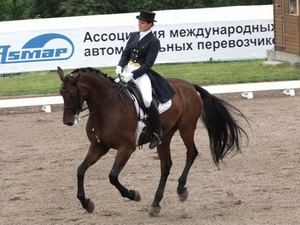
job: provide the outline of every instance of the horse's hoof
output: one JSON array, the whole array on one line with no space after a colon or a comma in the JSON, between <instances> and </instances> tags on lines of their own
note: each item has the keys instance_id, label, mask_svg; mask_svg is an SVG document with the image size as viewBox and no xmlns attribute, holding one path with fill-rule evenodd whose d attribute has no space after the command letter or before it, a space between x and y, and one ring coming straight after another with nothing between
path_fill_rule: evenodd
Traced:
<instances>
[{"instance_id":1,"label":"horse's hoof","mask_svg":"<svg viewBox=\"0 0 300 225\"><path fill-rule=\"evenodd\" d=\"M188 198L189 194L188 190L186 189L183 193L179 194L178 195L180 201L183 202Z\"/></svg>"},{"instance_id":2,"label":"horse's hoof","mask_svg":"<svg viewBox=\"0 0 300 225\"><path fill-rule=\"evenodd\" d=\"M137 202L141 200L141 196L138 191L135 191L135 194L134 201L138 201Z\"/></svg>"},{"instance_id":3,"label":"horse's hoof","mask_svg":"<svg viewBox=\"0 0 300 225\"><path fill-rule=\"evenodd\" d=\"M95 208L95 206L93 202L93 200L92 202L89 198L89 202L87 207L86 210L88 213L93 213Z\"/></svg>"},{"instance_id":4,"label":"horse's hoof","mask_svg":"<svg viewBox=\"0 0 300 225\"><path fill-rule=\"evenodd\" d=\"M153 217L157 216L160 212L161 211L161 207L159 206L157 207L151 207L149 213L150 216Z\"/></svg>"}]
</instances>

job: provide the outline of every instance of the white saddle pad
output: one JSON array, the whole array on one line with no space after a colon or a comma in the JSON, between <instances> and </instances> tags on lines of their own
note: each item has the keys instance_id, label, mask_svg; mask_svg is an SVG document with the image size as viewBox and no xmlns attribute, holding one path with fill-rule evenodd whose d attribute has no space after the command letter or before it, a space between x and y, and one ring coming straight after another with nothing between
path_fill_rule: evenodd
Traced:
<instances>
[{"instance_id":1,"label":"white saddle pad","mask_svg":"<svg viewBox=\"0 0 300 225\"><path fill-rule=\"evenodd\" d=\"M172 104L172 100L171 99L165 103L159 103L158 108L159 113L161 114L170 108ZM134 101L136 109L137 115L138 117L140 114L140 119L143 119L148 117L148 115L142 110L138 104L137 100L135 98L135 101Z\"/></svg>"}]
</instances>

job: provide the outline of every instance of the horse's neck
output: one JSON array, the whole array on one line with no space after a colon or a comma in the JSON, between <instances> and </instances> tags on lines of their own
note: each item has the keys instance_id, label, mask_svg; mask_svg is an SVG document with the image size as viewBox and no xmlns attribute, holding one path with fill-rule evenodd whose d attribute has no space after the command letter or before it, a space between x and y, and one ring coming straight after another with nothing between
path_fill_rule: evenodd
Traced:
<instances>
[{"instance_id":1,"label":"horse's neck","mask_svg":"<svg viewBox=\"0 0 300 225\"><path fill-rule=\"evenodd\" d=\"M100 107L99 105L103 104L107 104L106 102L110 99L112 94L115 93L116 87L116 85L107 78L101 75L97 76L92 76L88 75L86 79L86 84L84 84L88 90L88 94L87 103L90 107Z\"/></svg>"}]
</instances>

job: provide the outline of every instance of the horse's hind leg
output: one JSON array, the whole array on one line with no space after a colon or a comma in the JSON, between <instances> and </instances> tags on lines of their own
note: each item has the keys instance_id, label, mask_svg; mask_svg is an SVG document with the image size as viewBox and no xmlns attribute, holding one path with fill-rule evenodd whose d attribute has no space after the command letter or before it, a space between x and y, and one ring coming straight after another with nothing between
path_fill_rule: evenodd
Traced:
<instances>
[{"instance_id":1,"label":"horse's hind leg","mask_svg":"<svg viewBox=\"0 0 300 225\"><path fill-rule=\"evenodd\" d=\"M153 201L151 205L151 207L149 213L150 216L156 216L160 213L161 207L160 208L160 203L163 197L166 184L170 171L172 165L172 161L170 151L170 143L171 139L173 136L174 132L172 132L162 138L162 144L157 146L157 150L160 160L161 171L161 175L158 187Z\"/></svg>"},{"instance_id":2,"label":"horse's hind leg","mask_svg":"<svg viewBox=\"0 0 300 225\"><path fill-rule=\"evenodd\" d=\"M187 180L188 174L194 162L194 161L198 154L198 151L195 145L194 140L194 133L196 126L197 125L193 126L187 126L186 125L187 129L182 129L184 128L178 129L180 130L180 134L187 149L186 163L183 171L178 181L177 192L180 201L185 201L188 197L188 191L186 187L185 187Z\"/></svg>"},{"instance_id":3,"label":"horse's hind leg","mask_svg":"<svg viewBox=\"0 0 300 225\"><path fill-rule=\"evenodd\" d=\"M109 149L105 147L99 148L94 145L90 144L89 150L84 160L80 165L78 168L77 173L78 186L77 193L77 197L80 201L82 205L83 208L87 210L87 212L92 213L93 213L94 209L94 204L91 200L86 198L85 196L84 185L84 176L87 169L92 165L99 160L100 157L107 153Z\"/></svg>"}]
</instances>

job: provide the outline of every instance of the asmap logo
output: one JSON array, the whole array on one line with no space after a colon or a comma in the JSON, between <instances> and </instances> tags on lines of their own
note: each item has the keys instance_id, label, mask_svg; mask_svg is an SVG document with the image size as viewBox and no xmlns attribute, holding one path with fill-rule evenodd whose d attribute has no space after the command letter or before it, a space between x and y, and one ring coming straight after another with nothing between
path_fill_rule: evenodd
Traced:
<instances>
[{"instance_id":1,"label":"asmap logo","mask_svg":"<svg viewBox=\"0 0 300 225\"><path fill-rule=\"evenodd\" d=\"M0 46L0 64L18 63L31 62L50 61L57 60L64 60L68 59L73 56L74 50L74 45L72 41L67 37L63 35L55 33L46 33L48 34L43 34L35 37L30 40L20 49L15 49L11 50L11 45L4 45Z\"/></svg>"}]
</instances>

